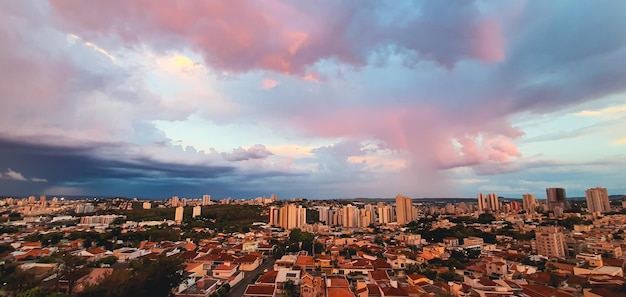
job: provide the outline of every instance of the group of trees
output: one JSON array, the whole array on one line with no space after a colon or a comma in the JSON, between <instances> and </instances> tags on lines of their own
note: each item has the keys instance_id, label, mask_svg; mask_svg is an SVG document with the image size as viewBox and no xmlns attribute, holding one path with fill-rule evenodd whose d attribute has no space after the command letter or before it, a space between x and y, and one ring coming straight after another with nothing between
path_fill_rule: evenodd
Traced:
<instances>
[{"instance_id":1,"label":"group of trees","mask_svg":"<svg viewBox=\"0 0 626 297\"><path fill-rule=\"evenodd\" d=\"M322 243L314 241L315 237L313 233L308 232L304 232L299 229L291 229L290 235L288 239L280 242L273 242L277 245L274 251L274 257L279 258L283 255L288 252L297 252L303 250L307 251L310 255L314 252L318 254L325 251L325 247Z\"/></svg>"},{"instance_id":2,"label":"group of trees","mask_svg":"<svg viewBox=\"0 0 626 297\"><path fill-rule=\"evenodd\" d=\"M116 297L131 296L146 297L150 296L159 297L166 297L170 295L171 289L179 285L186 277L184 270L183 259L175 257L160 256L155 260L143 259L131 262L131 269L122 269L116 270L104 277L100 283L94 286L88 286L81 292L77 293L77 297Z\"/></svg>"}]
</instances>

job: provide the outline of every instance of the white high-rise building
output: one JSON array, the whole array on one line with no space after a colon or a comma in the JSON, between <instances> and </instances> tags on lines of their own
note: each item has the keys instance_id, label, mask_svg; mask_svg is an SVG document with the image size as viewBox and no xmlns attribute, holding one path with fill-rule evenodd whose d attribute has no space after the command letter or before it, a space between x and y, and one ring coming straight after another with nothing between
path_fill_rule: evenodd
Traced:
<instances>
[{"instance_id":1,"label":"white high-rise building","mask_svg":"<svg viewBox=\"0 0 626 297\"><path fill-rule=\"evenodd\" d=\"M207 194L204 194L202 198L202 205L205 206L210 205L211 203L211 196Z\"/></svg>"},{"instance_id":2,"label":"white high-rise building","mask_svg":"<svg viewBox=\"0 0 626 297\"><path fill-rule=\"evenodd\" d=\"M198 206L193 207L192 214L192 216L193 218L197 217L201 215L201 206L197 205Z\"/></svg>"},{"instance_id":3,"label":"white high-rise building","mask_svg":"<svg viewBox=\"0 0 626 297\"><path fill-rule=\"evenodd\" d=\"M174 221L178 224L182 223L184 211L184 208L181 206L180 206L176 208Z\"/></svg>"}]
</instances>

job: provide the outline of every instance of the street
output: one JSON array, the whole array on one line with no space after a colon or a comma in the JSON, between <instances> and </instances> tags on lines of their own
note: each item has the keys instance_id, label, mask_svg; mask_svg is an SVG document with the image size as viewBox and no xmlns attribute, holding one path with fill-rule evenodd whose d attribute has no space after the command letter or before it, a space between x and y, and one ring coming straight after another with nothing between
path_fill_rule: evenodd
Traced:
<instances>
[{"instance_id":1,"label":"street","mask_svg":"<svg viewBox=\"0 0 626 297\"><path fill-rule=\"evenodd\" d=\"M239 297L243 296L246 288L248 284L252 283L253 280L257 274L262 273L265 269L272 270L275 259L270 258L253 271L245 272L245 276L238 284L231 288L229 295L231 297Z\"/></svg>"}]
</instances>

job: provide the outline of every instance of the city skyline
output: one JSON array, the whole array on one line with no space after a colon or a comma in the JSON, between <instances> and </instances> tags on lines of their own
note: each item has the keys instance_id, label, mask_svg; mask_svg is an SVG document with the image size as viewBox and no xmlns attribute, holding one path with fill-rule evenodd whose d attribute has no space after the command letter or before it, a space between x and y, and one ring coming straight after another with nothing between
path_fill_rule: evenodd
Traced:
<instances>
[{"instance_id":1,"label":"city skyline","mask_svg":"<svg viewBox=\"0 0 626 297\"><path fill-rule=\"evenodd\" d=\"M626 154L626 73L626 37L623 33L625 2L571 3L566 1L462 2L431 1L294 3L277 1L251 2L228 1L155 3L125 2L116 6L106 1L48 1L37 2L9 1L0 2L0 158L0 196L50 195L179 197L254 197L275 193L282 199L293 197L321 198L392 197L399 193L414 198L473 197L482 192L517 198L529 192L542 200L548 188L564 188L571 197L584 197L587 188L606 187L609 195L626 193Z\"/></svg>"}]
</instances>

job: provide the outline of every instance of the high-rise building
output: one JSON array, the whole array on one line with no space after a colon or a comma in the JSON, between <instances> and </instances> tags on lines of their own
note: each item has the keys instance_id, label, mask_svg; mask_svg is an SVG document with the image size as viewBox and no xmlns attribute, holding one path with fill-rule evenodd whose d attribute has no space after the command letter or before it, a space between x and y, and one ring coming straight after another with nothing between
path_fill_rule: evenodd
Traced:
<instances>
[{"instance_id":1,"label":"high-rise building","mask_svg":"<svg viewBox=\"0 0 626 297\"><path fill-rule=\"evenodd\" d=\"M359 212L358 213L359 209L352 205L347 205L343 207L343 221L342 226L352 228L357 227L357 223Z\"/></svg>"},{"instance_id":2,"label":"high-rise building","mask_svg":"<svg viewBox=\"0 0 626 297\"><path fill-rule=\"evenodd\" d=\"M178 224L182 223L184 211L184 208L181 206L179 206L176 208L174 221Z\"/></svg>"},{"instance_id":3,"label":"high-rise building","mask_svg":"<svg viewBox=\"0 0 626 297\"><path fill-rule=\"evenodd\" d=\"M523 201L523 210L524 210L528 213L534 213L536 209L537 205L536 199L534 194L527 193L522 195Z\"/></svg>"},{"instance_id":4,"label":"high-rise building","mask_svg":"<svg viewBox=\"0 0 626 297\"><path fill-rule=\"evenodd\" d=\"M42 208L47 208L48 203L47 205L46 195L41 195L39 201Z\"/></svg>"},{"instance_id":5,"label":"high-rise building","mask_svg":"<svg viewBox=\"0 0 626 297\"><path fill-rule=\"evenodd\" d=\"M146 201L147 202L143 202L142 207L144 209L151 209L151 203Z\"/></svg>"},{"instance_id":6,"label":"high-rise building","mask_svg":"<svg viewBox=\"0 0 626 297\"><path fill-rule=\"evenodd\" d=\"M277 200L277 195L276 194L272 194L271 197L271 202L276 202Z\"/></svg>"},{"instance_id":7,"label":"high-rise building","mask_svg":"<svg viewBox=\"0 0 626 297\"><path fill-rule=\"evenodd\" d=\"M301 227L306 225L306 209L301 206L297 206L294 204L288 204L278 209L278 216L272 206L270 209L270 223L278 217L278 222L277 226L279 226L287 230Z\"/></svg>"},{"instance_id":8,"label":"high-rise building","mask_svg":"<svg viewBox=\"0 0 626 297\"><path fill-rule=\"evenodd\" d=\"M590 213L603 213L608 212L611 210L608 192L606 188L600 187L592 188L586 190L587 211Z\"/></svg>"},{"instance_id":9,"label":"high-rise building","mask_svg":"<svg viewBox=\"0 0 626 297\"><path fill-rule=\"evenodd\" d=\"M193 207L192 214L192 216L193 218L197 217L201 215L201 206L197 205L198 206Z\"/></svg>"},{"instance_id":10,"label":"high-rise building","mask_svg":"<svg viewBox=\"0 0 626 297\"><path fill-rule=\"evenodd\" d=\"M172 198L170 200L170 206L174 207L178 207L180 202L178 196L172 196Z\"/></svg>"},{"instance_id":11,"label":"high-rise building","mask_svg":"<svg viewBox=\"0 0 626 297\"><path fill-rule=\"evenodd\" d=\"M483 213L486 211L487 207L486 201L485 197L483 193L479 193L477 196L477 203L478 211L479 213Z\"/></svg>"},{"instance_id":12,"label":"high-rise building","mask_svg":"<svg viewBox=\"0 0 626 297\"><path fill-rule=\"evenodd\" d=\"M497 212L500 210L500 206L498 198L498 195L494 193L489 193L488 195L487 193L487 198L489 210L492 212Z\"/></svg>"},{"instance_id":13,"label":"high-rise building","mask_svg":"<svg viewBox=\"0 0 626 297\"><path fill-rule=\"evenodd\" d=\"M400 194L396 196L396 213L397 221L398 225L404 225L412 221L413 221L413 211L412 198L404 196Z\"/></svg>"},{"instance_id":14,"label":"high-rise building","mask_svg":"<svg viewBox=\"0 0 626 297\"><path fill-rule=\"evenodd\" d=\"M562 210L566 209L566 192L564 188L547 188L546 191L548 210L553 211L555 211L555 208L560 208L560 210Z\"/></svg>"},{"instance_id":15,"label":"high-rise building","mask_svg":"<svg viewBox=\"0 0 626 297\"><path fill-rule=\"evenodd\" d=\"M279 218L280 218L279 208L272 206L269 209L269 225L272 226L280 226L280 222Z\"/></svg>"},{"instance_id":16,"label":"high-rise building","mask_svg":"<svg viewBox=\"0 0 626 297\"><path fill-rule=\"evenodd\" d=\"M388 205L382 205L382 204L378 206L378 223L382 225L394 221L393 216L393 210L392 206Z\"/></svg>"},{"instance_id":17,"label":"high-rise building","mask_svg":"<svg viewBox=\"0 0 626 297\"><path fill-rule=\"evenodd\" d=\"M205 206L210 205L211 203L211 196L207 194L204 194L202 198L202 205Z\"/></svg>"},{"instance_id":18,"label":"high-rise building","mask_svg":"<svg viewBox=\"0 0 626 297\"><path fill-rule=\"evenodd\" d=\"M562 258L566 256L566 245L562 227L558 226L538 226L535 232L536 244L538 254L543 256L550 257Z\"/></svg>"}]
</instances>

